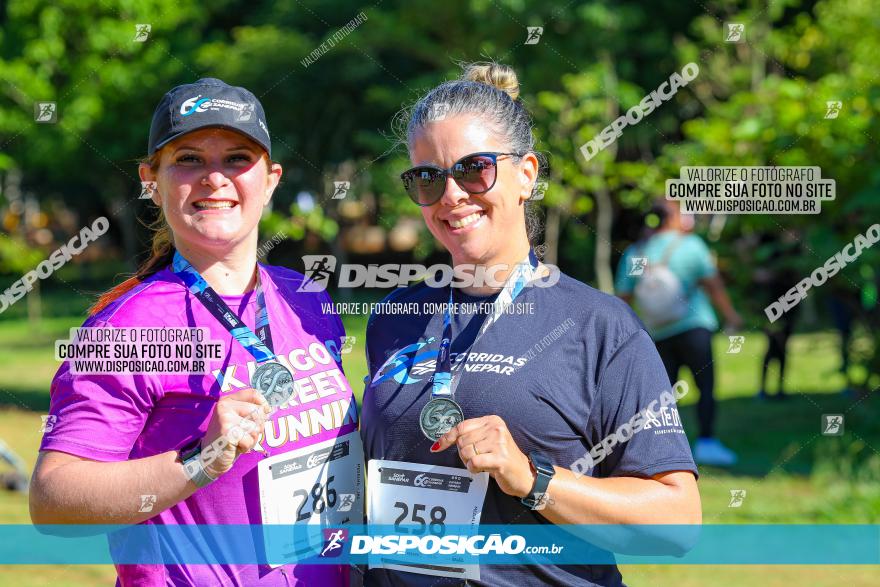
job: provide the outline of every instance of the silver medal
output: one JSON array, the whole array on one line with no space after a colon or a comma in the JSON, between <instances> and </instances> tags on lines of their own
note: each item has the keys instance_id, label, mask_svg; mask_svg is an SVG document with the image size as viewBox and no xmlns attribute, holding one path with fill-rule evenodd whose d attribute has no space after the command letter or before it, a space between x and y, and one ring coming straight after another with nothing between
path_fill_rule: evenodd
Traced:
<instances>
[{"instance_id":1,"label":"silver medal","mask_svg":"<svg viewBox=\"0 0 880 587\"><path fill-rule=\"evenodd\" d=\"M445 434L464 420L463 412L461 408L453 399L437 397L430 400L423 408L420 415L420 426L423 432L428 439L435 441Z\"/></svg>"},{"instance_id":2,"label":"silver medal","mask_svg":"<svg viewBox=\"0 0 880 587\"><path fill-rule=\"evenodd\" d=\"M269 404L274 408L278 407L286 403L293 393L294 389L293 385L294 381L292 374L286 367L276 362L269 362L261 365L256 368L251 379L251 386L261 392Z\"/></svg>"}]
</instances>

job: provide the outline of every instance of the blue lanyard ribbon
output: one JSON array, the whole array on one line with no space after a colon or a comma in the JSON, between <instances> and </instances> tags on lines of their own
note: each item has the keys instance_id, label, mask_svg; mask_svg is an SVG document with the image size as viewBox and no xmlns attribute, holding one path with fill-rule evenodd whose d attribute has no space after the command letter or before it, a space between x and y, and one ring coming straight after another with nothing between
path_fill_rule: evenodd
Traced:
<instances>
[{"instance_id":1,"label":"blue lanyard ribbon","mask_svg":"<svg viewBox=\"0 0 880 587\"><path fill-rule=\"evenodd\" d=\"M530 281L535 278L539 266L539 262L534 251L530 249L528 256L519 263L511 273L493 304L492 312L483 323L477 336L468 349L472 348L477 341L503 314ZM452 339L452 332L451 325L452 321L453 293L452 286L450 286L449 301L444 313L443 332L434 373L432 387L432 397L445 396L453 397L450 350Z\"/></svg>"},{"instance_id":2,"label":"blue lanyard ribbon","mask_svg":"<svg viewBox=\"0 0 880 587\"><path fill-rule=\"evenodd\" d=\"M189 290L204 306L258 362L264 362L275 358L269 324L269 317L259 275L259 268L257 272L256 297L257 301L256 324L256 334L247 326L238 317L209 285L196 269L176 250L172 264L172 271L182 280Z\"/></svg>"}]
</instances>

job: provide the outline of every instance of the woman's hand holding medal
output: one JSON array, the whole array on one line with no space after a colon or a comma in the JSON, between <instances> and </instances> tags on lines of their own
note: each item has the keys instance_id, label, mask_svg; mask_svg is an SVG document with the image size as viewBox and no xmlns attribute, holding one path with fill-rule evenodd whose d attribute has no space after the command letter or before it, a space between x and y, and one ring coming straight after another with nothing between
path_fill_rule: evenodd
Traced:
<instances>
[{"instance_id":1,"label":"woman's hand holding medal","mask_svg":"<svg viewBox=\"0 0 880 587\"><path fill-rule=\"evenodd\" d=\"M201 458L207 474L215 479L230 469L239 455L249 452L253 449L262 433L265 421L272 408L260 392L252 388L247 388L221 397L214 409L206 434L203 439Z\"/></svg>"},{"instance_id":2,"label":"woman's hand holding medal","mask_svg":"<svg viewBox=\"0 0 880 587\"><path fill-rule=\"evenodd\" d=\"M529 459L519 448L510 433L503 419L495 415L465 420L447 432L431 448L431 452L443 451L453 445L457 446L460 458L471 473L488 472L504 493L517 497L525 497L532 489L535 479Z\"/></svg>"}]
</instances>

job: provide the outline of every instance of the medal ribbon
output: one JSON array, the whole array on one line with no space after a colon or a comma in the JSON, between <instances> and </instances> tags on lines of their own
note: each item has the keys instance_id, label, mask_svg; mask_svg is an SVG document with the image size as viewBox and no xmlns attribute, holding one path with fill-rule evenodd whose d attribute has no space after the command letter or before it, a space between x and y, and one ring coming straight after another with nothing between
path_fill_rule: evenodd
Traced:
<instances>
[{"instance_id":1,"label":"medal ribbon","mask_svg":"<svg viewBox=\"0 0 880 587\"><path fill-rule=\"evenodd\" d=\"M534 251L530 249L528 256L518 263L507 279L501 291L493 304L492 312L486 319L470 348L474 345L477 341L504 313L529 282L533 280L536 275L539 263ZM449 302L444 312L443 332L435 368L432 387L432 397L453 397L450 351L452 338L451 325L452 320L451 311L453 304L452 286L450 284Z\"/></svg>"},{"instance_id":2,"label":"medal ribbon","mask_svg":"<svg viewBox=\"0 0 880 587\"><path fill-rule=\"evenodd\" d=\"M246 325L235 314L199 273L179 252L175 251L172 264L172 271L182 280L189 290L203 305L258 362L264 362L275 358L269 324L269 318L258 269L256 279L256 298L257 302L256 321L256 334Z\"/></svg>"}]
</instances>

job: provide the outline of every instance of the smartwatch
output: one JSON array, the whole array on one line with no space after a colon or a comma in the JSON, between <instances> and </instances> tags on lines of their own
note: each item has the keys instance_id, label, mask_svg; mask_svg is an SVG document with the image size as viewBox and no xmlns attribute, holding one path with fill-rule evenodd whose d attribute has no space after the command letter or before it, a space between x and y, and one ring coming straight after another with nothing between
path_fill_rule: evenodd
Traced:
<instances>
[{"instance_id":1,"label":"smartwatch","mask_svg":"<svg viewBox=\"0 0 880 587\"><path fill-rule=\"evenodd\" d=\"M206 472L204 464L201 459L201 451L200 440L193 445L183 448L178 452L180 460L183 465L185 475L190 480L199 488L203 487L216 480Z\"/></svg>"},{"instance_id":2,"label":"smartwatch","mask_svg":"<svg viewBox=\"0 0 880 587\"><path fill-rule=\"evenodd\" d=\"M539 451L534 451L529 454L529 460L536 473L535 483L527 496L521 499L522 504L533 510L537 509L544 504L544 497L547 491L550 481L555 474L553 463L547 455Z\"/></svg>"}]
</instances>

